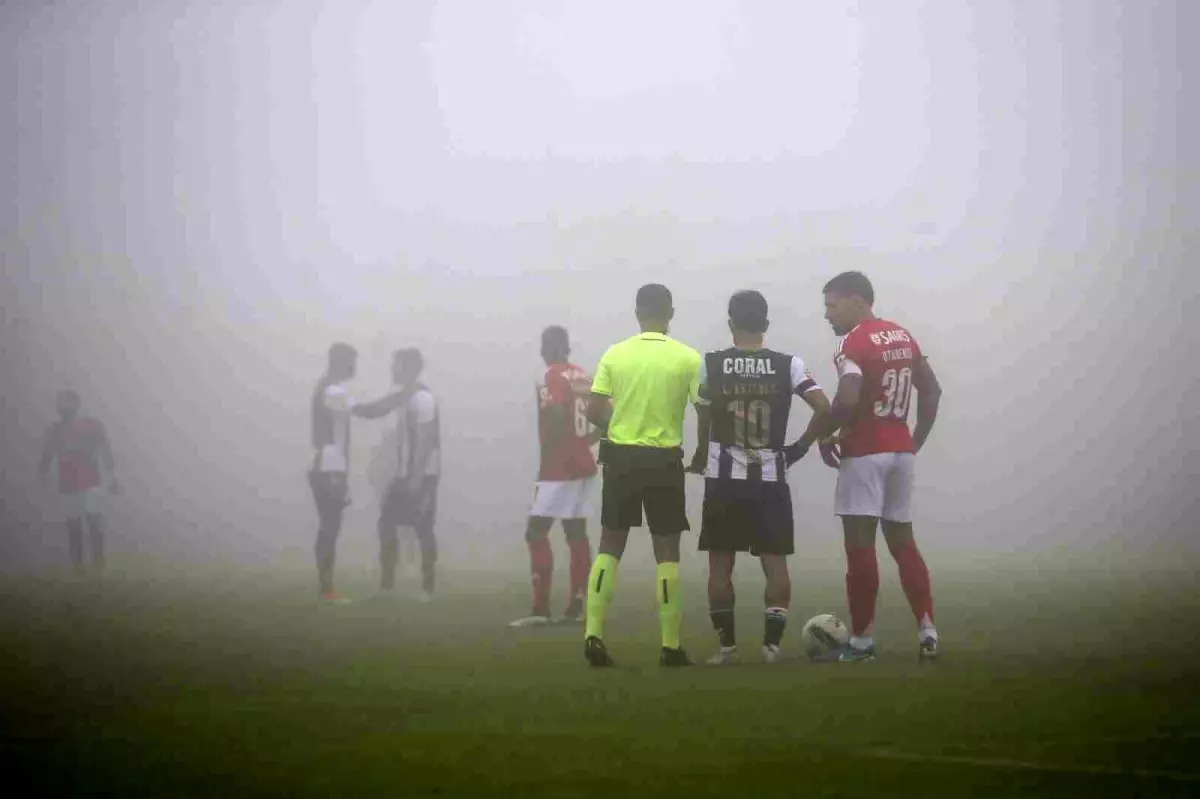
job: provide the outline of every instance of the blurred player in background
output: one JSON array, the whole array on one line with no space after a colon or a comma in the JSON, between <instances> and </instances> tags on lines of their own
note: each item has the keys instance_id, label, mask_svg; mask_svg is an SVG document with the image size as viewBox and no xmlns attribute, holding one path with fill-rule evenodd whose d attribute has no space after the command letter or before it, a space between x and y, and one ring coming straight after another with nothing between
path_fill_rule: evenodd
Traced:
<instances>
[{"instance_id":1,"label":"blurred player in background","mask_svg":"<svg viewBox=\"0 0 1200 799\"><path fill-rule=\"evenodd\" d=\"M393 427L373 449L368 467L368 481L376 498L376 520L382 509L390 486L398 472L398 450L400 443L398 431ZM405 527L409 534L399 536L397 556L399 568L407 575L410 565L414 570L418 569L418 542L412 529Z\"/></svg>"},{"instance_id":2,"label":"blurred player in background","mask_svg":"<svg viewBox=\"0 0 1200 799\"><path fill-rule=\"evenodd\" d=\"M563 621L582 621L584 616L583 602L591 563L591 553L586 528L590 497L597 468L590 447L600 438L587 421L587 399L592 383L591 376L569 361L570 349L568 333L564 327L550 326L542 332L541 354L547 367L542 383L537 386L539 424L540 466L525 536L529 552L533 601L530 615L510 623L514 628L550 623L549 599L554 565L549 533L556 519L561 519L570 554L568 603Z\"/></svg>"},{"instance_id":3,"label":"blurred player in background","mask_svg":"<svg viewBox=\"0 0 1200 799\"><path fill-rule=\"evenodd\" d=\"M728 303L728 319L734 347L705 354L699 392L702 402L698 415L698 446L689 470L706 476L699 549L709 553L708 591L711 620L719 638L720 649L707 663L724 666L736 661L733 571L737 552L748 551L759 558L766 580L763 661L776 663L787 620L792 590L786 557L794 552L794 526L791 494L786 479L787 467L800 458L813 443L830 409L829 402L800 357L762 348L769 322L767 301L758 291L739 291ZM793 394L802 397L814 412L806 431L790 448L784 445Z\"/></svg>"},{"instance_id":4,"label":"blurred player in background","mask_svg":"<svg viewBox=\"0 0 1200 799\"><path fill-rule=\"evenodd\" d=\"M420 350L411 348L397 351L394 355L392 369L397 391L372 405L372 413L394 409L398 413L397 436L397 471L389 486L381 507L378 528L380 540L381 592L386 595L394 590L395 572L399 554L399 526L404 525L414 529L421 553L422 588L419 598L421 602L431 602L435 588L435 570L437 558L437 546L434 532L441 461L439 410L435 394L419 379L425 365Z\"/></svg>"},{"instance_id":5,"label":"blurred player in background","mask_svg":"<svg viewBox=\"0 0 1200 799\"><path fill-rule=\"evenodd\" d=\"M873 316L874 291L870 281L860 272L843 272L824 285L826 318L841 340L834 358L839 379L830 421L821 435L842 429L837 443L826 441L820 445L824 461L839 470L835 498L835 513L842 518L848 567L846 580L852 635L841 661L871 660L875 655L873 632L879 577L875 547L876 531L881 521L885 540L897 564L902 586L918 625L919 652L922 659L933 659L939 652L929 572L913 537L911 508L915 454L922 449L935 423L941 391L937 378L914 337L902 326ZM908 417L913 388L917 391L916 428L910 432Z\"/></svg>"},{"instance_id":6,"label":"blurred player in background","mask_svg":"<svg viewBox=\"0 0 1200 799\"><path fill-rule=\"evenodd\" d=\"M67 527L70 559L76 574L87 574L84 553L84 526L86 522L91 555L90 564L94 574L101 577L105 568L105 518L99 506L99 494L102 482L102 469L108 473L108 491L118 493L120 488L115 476L115 461L105 428L98 420L80 415L81 397L73 390L64 390L57 393L56 409L60 419L46 429L38 471L42 486L49 483L51 466L56 463L58 468L57 488Z\"/></svg>"},{"instance_id":7,"label":"blurred player in background","mask_svg":"<svg viewBox=\"0 0 1200 799\"><path fill-rule=\"evenodd\" d=\"M338 342L329 347L326 372L316 383L311 400L311 425L314 453L308 477L318 516L318 529L314 551L318 576L318 588L321 601L332 604L340 604L346 601L334 587L334 572L337 542L345 509L350 503L348 476L350 456L350 422L356 403L346 385L356 374L358 352L349 344Z\"/></svg>"},{"instance_id":8,"label":"blurred player in background","mask_svg":"<svg viewBox=\"0 0 1200 799\"><path fill-rule=\"evenodd\" d=\"M656 584L662 642L660 662L663 666L686 666L692 663L679 642L682 617L679 587L679 549L681 532L690 529L686 514L682 443L684 419L688 402L698 402L701 354L666 335L674 313L670 291L660 284L647 284L638 290L635 311L642 333L610 347L601 360L591 390L587 416L608 438L601 442L601 460L604 466L602 490L602 535L598 553L589 576L586 609L585 657L593 667L614 665L602 639L606 610L613 596L619 561L624 552L630 528L642 526L644 509L658 566Z\"/></svg>"}]
</instances>

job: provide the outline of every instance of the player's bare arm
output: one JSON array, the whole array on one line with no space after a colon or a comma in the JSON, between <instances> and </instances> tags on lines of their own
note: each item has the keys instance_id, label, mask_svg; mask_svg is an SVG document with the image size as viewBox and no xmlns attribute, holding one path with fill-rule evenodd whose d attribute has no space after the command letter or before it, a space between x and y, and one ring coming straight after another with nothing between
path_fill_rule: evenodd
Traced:
<instances>
[{"instance_id":1,"label":"player's bare arm","mask_svg":"<svg viewBox=\"0 0 1200 799\"><path fill-rule=\"evenodd\" d=\"M840 455L837 444L831 438L836 433L852 421L861 395L862 387L862 375L857 373L846 373L839 379L838 388L830 408L830 413L815 423L814 435L819 444L823 461L832 468L840 468Z\"/></svg>"},{"instance_id":2,"label":"player's bare arm","mask_svg":"<svg viewBox=\"0 0 1200 799\"><path fill-rule=\"evenodd\" d=\"M851 421L860 401L862 386L862 374L846 374L839 379L838 386L831 408L828 424L829 430L823 433L824 437L830 435Z\"/></svg>"},{"instance_id":3,"label":"player's bare arm","mask_svg":"<svg viewBox=\"0 0 1200 799\"><path fill-rule=\"evenodd\" d=\"M913 365L912 383L917 393L917 419L913 436L914 452L920 452L934 426L942 392L939 382L927 358L922 358Z\"/></svg>"},{"instance_id":4,"label":"player's bare arm","mask_svg":"<svg viewBox=\"0 0 1200 799\"><path fill-rule=\"evenodd\" d=\"M394 392L371 402L357 404L350 410L354 417L364 419L378 419L386 416L400 408L405 402L404 392Z\"/></svg>"},{"instance_id":5,"label":"player's bare arm","mask_svg":"<svg viewBox=\"0 0 1200 799\"><path fill-rule=\"evenodd\" d=\"M788 463L793 463L803 457L816 441L828 434L821 432L827 427L831 413L831 403L821 388L812 388L801 395L802 399L809 406L813 413L805 430L795 442L788 447Z\"/></svg>"},{"instance_id":6,"label":"player's bare arm","mask_svg":"<svg viewBox=\"0 0 1200 799\"><path fill-rule=\"evenodd\" d=\"M697 421L697 445L689 466L688 471L695 474L703 474L706 470L709 454L709 445L711 434L711 419L710 406L706 403L698 403L694 405Z\"/></svg>"}]
</instances>

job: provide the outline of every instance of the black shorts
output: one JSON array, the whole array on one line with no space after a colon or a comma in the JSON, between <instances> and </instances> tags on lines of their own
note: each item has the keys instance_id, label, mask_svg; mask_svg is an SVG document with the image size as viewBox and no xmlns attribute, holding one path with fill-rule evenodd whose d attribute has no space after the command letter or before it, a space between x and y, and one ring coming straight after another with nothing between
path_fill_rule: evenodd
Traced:
<instances>
[{"instance_id":1,"label":"black shorts","mask_svg":"<svg viewBox=\"0 0 1200 799\"><path fill-rule=\"evenodd\" d=\"M308 479L320 520L321 527L336 533L340 527L344 511L348 504L348 486L346 474L342 472L309 472Z\"/></svg>"},{"instance_id":2,"label":"black shorts","mask_svg":"<svg viewBox=\"0 0 1200 799\"><path fill-rule=\"evenodd\" d=\"M713 552L749 552L755 555L791 555L794 551L794 524L791 495L788 484L780 482L748 482L744 480L728 480L706 479L699 550Z\"/></svg>"},{"instance_id":3,"label":"black shorts","mask_svg":"<svg viewBox=\"0 0 1200 799\"><path fill-rule=\"evenodd\" d=\"M431 527L436 519L438 476L426 476L418 489L414 492L409 489L407 478L395 478L388 487L381 506L380 522L383 527L409 526L416 527Z\"/></svg>"},{"instance_id":4,"label":"black shorts","mask_svg":"<svg viewBox=\"0 0 1200 799\"><path fill-rule=\"evenodd\" d=\"M681 448L665 449L614 445L608 444L604 452L601 523L605 529L624 530L643 526L643 509L651 535L674 535L690 529L686 514L684 480L683 453Z\"/></svg>"}]
</instances>

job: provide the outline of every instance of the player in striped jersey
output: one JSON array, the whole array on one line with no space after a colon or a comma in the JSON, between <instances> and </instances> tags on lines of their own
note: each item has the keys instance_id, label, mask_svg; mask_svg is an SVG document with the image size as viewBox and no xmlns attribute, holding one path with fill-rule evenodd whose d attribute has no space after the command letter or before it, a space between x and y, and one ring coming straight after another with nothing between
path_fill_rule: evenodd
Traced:
<instances>
[{"instance_id":1,"label":"player in striped jersey","mask_svg":"<svg viewBox=\"0 0 1200 799\"><path fill-rule=\"evenodd\" d=\"M758 291L739 291L730 298L728 312L734 347L705 354L699 394L707 409L699 415L698 446L690 470L705 475L706 481L699 549L709 552L709 613L720 642L720 649L708 662L716 666L736 662L733 571L737 551L758 555L766 578L763 657L766 662L775 662L785 628L791 590L786 557L794 551L791 495L786 480L786 469L803 455L816 439L815 430L829 410L830 403L799 357L763 348L763 338L768 326L768 305ZM814 412L806 432L792 446L784 446L792 395L800 395Z\"/></svg>"}]
</instances>

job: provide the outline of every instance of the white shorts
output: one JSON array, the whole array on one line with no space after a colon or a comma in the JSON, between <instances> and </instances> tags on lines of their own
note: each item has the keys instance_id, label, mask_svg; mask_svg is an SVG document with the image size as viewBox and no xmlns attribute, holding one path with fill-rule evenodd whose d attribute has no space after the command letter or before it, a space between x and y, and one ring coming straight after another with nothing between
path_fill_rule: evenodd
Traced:
<instances>
[{"instance_id":1,"label":"white shorts","mask_svg":"<svg viewBox=\"0 0 1200 799\"><path fill-rule=\"evenodd\" d=\"M530 516L557 519L576 519L589 517L590 499L594 478L585 478L571 481L538 481L535 485L535 491Z\"/></svg>"},{"instance_id":2,"label":"white shorts","mask_svg":"<svg viewBox=\"0 0 1200 799\"><path fill-rule=\"evenodd\" d=\"M100 514L104 512L101 489L91 489L85 491L73 493L58 493L59 500L58 504L60 512L66 520L77 520L89 515Z\"/></svg>"},{"instance_id":3,"label":"white shorts","mask_svg":"<svg viewBox=\"0 0 1200 799\"><path fill-rule=\"evenodd\" d=\"M839 516L868 516L901 523L912 523L911 507L914 482L915 455L911 453L878 453L869 455L842 459L835 492L835 514Z\"/></svg>"}]
</instances>

